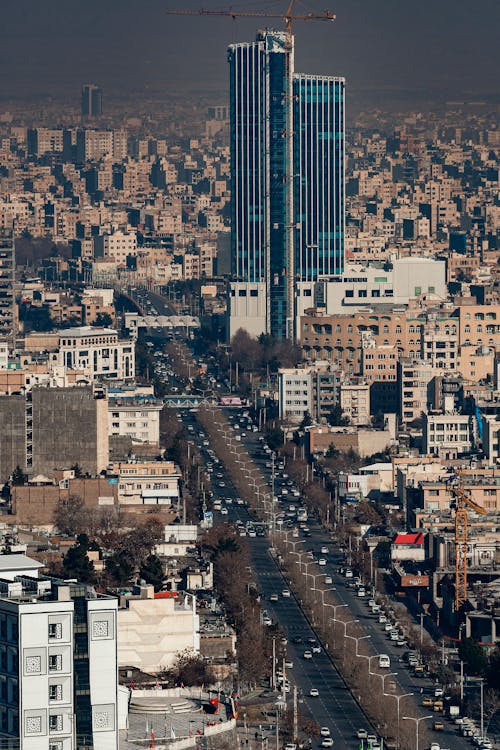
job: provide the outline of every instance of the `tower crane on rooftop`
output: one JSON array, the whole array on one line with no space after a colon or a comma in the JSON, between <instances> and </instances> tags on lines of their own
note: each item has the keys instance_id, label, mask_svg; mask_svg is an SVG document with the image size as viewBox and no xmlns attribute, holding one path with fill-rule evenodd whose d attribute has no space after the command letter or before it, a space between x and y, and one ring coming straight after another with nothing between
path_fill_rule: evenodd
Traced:
<instances>
[{"instance_id":1,"label":"tower crane on rooftop","mask_svg":"<svg viewBox=\"0 0 500 750\"><path fill-rule=\"evenodd\" d=\"M462 480L460 475L455 475L452 479L453 483L451 488L452 500L451 506L455 511L455 612L458 613L467 600L467 570L468 564L467 557L468 535L468 514L469 508L480 515L486 515L487 511L481 506L476 503L464 489Z\"/></svg>"},{"instance_id":2,"label":"tower crane on rooftop","mask_svg":"<svg viewBox=\"0 0 500 750\"><path fill-rule=\"evenodd\" d=\"M199 15L228 17L234 20L241 17L246 18L261 18L280 19L284 20L287 33L291 35L292 21L299 21L324 20L334 21L336 17L332 12L326 10L318 13L310 12L299 14L293 14L295 0L290 0L287 9L284 13L274 13L263 11L240 11L229 8L224 10L210 10L201 8L196 10L177 9L165 10L165 13L171 15L178 15L195 16Z\"/></svg>"}]
</instances>

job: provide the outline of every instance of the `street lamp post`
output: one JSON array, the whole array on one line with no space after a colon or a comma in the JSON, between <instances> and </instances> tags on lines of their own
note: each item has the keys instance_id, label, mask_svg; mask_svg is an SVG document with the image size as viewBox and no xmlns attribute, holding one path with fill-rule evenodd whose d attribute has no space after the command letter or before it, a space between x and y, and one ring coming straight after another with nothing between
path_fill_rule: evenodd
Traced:
<instances>
[{"instance_id":1,"label":"street lamp post","mask_svg":"<svg viewBox=\"0 0 500 750\"><path fill-rule=\"evenodd\" d=\"M406 697L409 697L415 694L409 693L400 695L396 695L389 693L383 693L386 695L394 698L397 702L397 750L399 750L400 746L400 700Z\"/></svg>"},{"instance_id":2,"label":"street lamp post","mask_svg":"<svg viewBox=\"0 0 500 750\"><path fill-rule=\"evenodd\" d=\"M314 588L314 590L320 592L322 599L322 622L323 630L325 627L325 606L333 606L331 605L325 604L324 597L325 593L332 592L338 590L334 587L326 589L320 589Z\"/></svg>"},{"instance_id":3,"label":"street lamp post","mask_svg":"<svg viewBox=\"0 0 500 750\"><path fill-rule=\"evenodd\" d=\"M346 633L346 638L354 640L356 643L356 650L355 655L356 657L365 656L358 653L359 643L360 640L372 638L371 637L371 635L357 636L359 637L347 635Z\"/></svg>"},{"instance_id":4,"label":"street lamp post","mask_svg":"<svg viewBox=\"0 0 500 750\"><path fill-rule=\"evenodd\" d=\"M434 717L431 715L420 717L415 717L403 716L402 719L405 720L410 720L415 722L416 726L416 750L419 750L419 728L420 722L426 720L431 719Z\"/></svg>"},{"instance_id":5,"label":"street lamp post","mask_svg":"<svg viewBox=\"0 0 500 750\"><path fill-rule=\"evenodd\" d=\"M334 616L329 618L328 622L332 621L334 622L333 631L333 647L335 647L335 623L340 621L336 619L336 613L337 609L342 608L348 607L348 605L346 604L342 604L332 605L327 603L326 602L325 607L331 607L334 611Z\"/></svg>"}]
</instances>

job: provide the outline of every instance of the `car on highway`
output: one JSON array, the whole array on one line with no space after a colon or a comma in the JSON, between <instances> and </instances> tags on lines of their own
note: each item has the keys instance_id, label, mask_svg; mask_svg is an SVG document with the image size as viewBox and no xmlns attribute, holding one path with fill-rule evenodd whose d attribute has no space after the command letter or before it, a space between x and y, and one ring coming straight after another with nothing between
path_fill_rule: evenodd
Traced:
<instances>
[{"instance_id":1,"label":"car on highway","mask_svg":"<svg viewBox=\"0 0 500 750\"><path fill-rule=\"evenodd\" d=\"M278 595L279 594L274 593L270 595L269 600L272 602L277 602L279 598Z\"/></svg>"},{"instance_id":2,"label":"car on highway","mask_svg":"<svg viewBox=\"0 0 500 750\"><path fill-rule=\"evenodd\" d=\"M323 554L328 554L329 552L329 551L328 547L324 546L322 546L320 551L322 555Z\"/></svg>"},{"instance_id":3,"label":"car on highway","mask_svg":"<svg viewBox=\"0 0 500 750\"><path fill-rule=\"evenodd\" d=\"M286 598L290 598L290 591L287 589L283 589L281 593L282 597Z\"/></svg>"},{"instance_id":4,"label":"car on highway","mask_svg":"<svg viewBox=\"0 0 500 750\"><path fill-rule=\"evenodd\" d=\"M303 657L304 659L309 660L313 658L312 652L310 650L306 650L305 652L304 650Z\"/></svg>"},{"instance_id":5,"label":"car on highway","mask_svg":"<svg viewBox=\"0 0 500 750\"><path fill-rule=\"evenodd\" d=\"M334 744L333 741L334 740L330 737L324 737L321 743L321 747L326 748L332 748Z\"/></svg>"},{"instance_id":6,"label":"car on highway","mask_svg":"<svg viewBox=\"0 0 500 750\"><path fill-rule=\"evenodd\" d=\"M317 644L312 646L312 653L315 654L320 654L321 652L321 648L319 644Z\"/></svg>"},{"instance_id":7,"label":"car on highway","mask_svg":"<svg viewBox=\"0 0 500 750\"><path fill-rule=\"evenodd\" d=\"M333 580L331 576L326 576L324 580L325 584L330 585L333 583Z\"/></svg>"},{"instance_id":8,"label":"car on highway","mask_svg":"<svg viewBox=\"0 0 500 750\"><path fill-rule=\"evenodd\" d=\"M357 730L356 735L358 739L366 739L368 735L367 729L361 728Z\"/></svg>"},{"instance_id":9,"label":"car on highway","mask_svg":"<svg viewBox=\"0 0 500 750\"><path fill-rule=\"evenodd\" d=\"M293 661L289 659L287 660L285 660L285 667L288 669L293 669Z\"/></svg>"},{"instance_id":10,"label":"car on highway","mask_svg":"<svg viewBox=\"0 0 500 750\"><path fill-rule=\"evenodd\" d=\"M325 557L324 559L323 557L318 560L318 565L321 566L325 566L327 565L327 561Z\"/></svg>"},{"instance_id":11,"label":"car on highway","mask_svg":"<svg viewBox=\"0 0 500 750\"><path fill-rule=\"evenodd\" d=\"M320 735L323 737L329 737L331 733L329 728L325 726L324 726L320 728Z\"/></svg>"},{"instance_id":12,"label":"car on highway","mask_svg":"<svg viewBox=\"0 0 500 750\"><path fill-rule=\"evenodd\" d=\"M312 697L319 697L319 691L318 689L313 687L313 688L310 689L309 694Z\"/></svg>"}]
</instances>

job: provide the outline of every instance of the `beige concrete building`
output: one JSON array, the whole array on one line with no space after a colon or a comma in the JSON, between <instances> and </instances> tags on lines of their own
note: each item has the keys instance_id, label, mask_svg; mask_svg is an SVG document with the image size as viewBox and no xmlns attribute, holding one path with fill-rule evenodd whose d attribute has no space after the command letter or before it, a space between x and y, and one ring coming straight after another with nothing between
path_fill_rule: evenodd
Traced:
<instances>
[{"instance_id":1,"label":"beige concrete building","mask_svg":"<svg viewBox=\"0 0 500 750\"><path fill-rule=\"evenodd\" d=\"M340 386L340 406L344 416L348 417L351 424L360 426L370 424L371 420L370 413L370 386L366 383L361 383L355 384L345 383Z\"/></svg>"},{"instance_id":2,"label":"beige concrete building","mask_svg":"<svg viewBox=\"0 0 500 750\"><path fill-rule=\"evenodd\" d=\"M118 649L118 663L120 667L135 667L145 672L154 674L173 665L178 654L186 649L198 654L200 650L199 618L196 612L196 597L182 592L162 592L155 594L152 586L140 586L129 595L125 594L120 597L117 621Z\"/></svg>"}]
</instances>

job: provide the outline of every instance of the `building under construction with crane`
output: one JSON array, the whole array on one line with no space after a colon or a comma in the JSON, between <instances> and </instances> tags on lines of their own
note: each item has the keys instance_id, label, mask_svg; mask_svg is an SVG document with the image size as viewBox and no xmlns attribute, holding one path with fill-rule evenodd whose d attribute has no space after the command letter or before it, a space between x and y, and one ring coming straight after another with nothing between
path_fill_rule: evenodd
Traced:
<instances>
[{"instance_id":1,"label":"building under construction with crane","mask_svg":"<svg viewBox=\"0 0 500 750\"><path fill-rule=\"evenodd\" d=\"M232 187L232 282L230 286L229 337L242 327L252 335L267 333L280 339L294 338L298 312L314 305L314 284L318 277L332 277L342 272L344 260L344 179L345 83L344 78L297 74L294 70L294 38L291 32L291 16L285 16L285 31L266 30L258 32L255 42L230 45L228 53L230 72L230 115Z\"/></svg>"},{"instance_id":2,"label":"building under construction with crane","mask_svg":"<svg viewBox=\"0 0 500 750\"><path fill-rule=\"evenodd\" d=\"M293 14L294 0L289 0L286 12L282 14L231 10L167 10L167 14L259 18L284 20L285 30L260 30L254 42L234 44L229 47L232 222L231 242L232 280L230 285L228 335L230 339L240 327L255 337L265 332L283 340L296 338L298 317L308 308L315 306L315 283L318 278L327 279L342 274L344 263L345 205L344 187L345 155L345 79L340 77L297 74L294 70L294 39L291 22L334 21L336 16L329 11Z\"/></svg>"}]
</instances>

